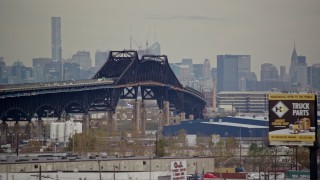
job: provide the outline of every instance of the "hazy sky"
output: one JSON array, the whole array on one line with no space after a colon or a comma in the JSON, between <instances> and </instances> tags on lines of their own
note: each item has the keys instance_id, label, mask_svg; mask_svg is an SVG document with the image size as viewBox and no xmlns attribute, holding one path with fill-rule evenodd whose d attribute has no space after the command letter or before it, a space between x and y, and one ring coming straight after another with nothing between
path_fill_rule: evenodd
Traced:
<instances>
[{"instance_id":1,"label":"hazy sky","mask_svg":"<svg viewBox=\"0 0 320 180\"><path fill-rule=\"evenodd\" d=\"M192 58L195 63L202 63L206 58L210 60L212 66L216 68L216 55L221 54L251 54L252 70L258 72L262 63L269 62L274 64L278 67L282 65L289 65L294 42L295 41L298 55L305 55L309 65L320 62L320 0L314 0L191 0L85 0L0 0L0 56L4 57L8 65L18 59L22 60L26 66L31 66L32 58L37 57L51 57L51 16L60 16L62 29L62 56L66 59L79 50L89 50L93 61L95 50L118 50L129 49L129 37L132 36L136 42L144 46L147 40L151 45L155 40L161 44L161 53L168 55L169 62L180 62L182 58ZM134 48L138 48L134 43Z\"/></svg>"}]
</instances>

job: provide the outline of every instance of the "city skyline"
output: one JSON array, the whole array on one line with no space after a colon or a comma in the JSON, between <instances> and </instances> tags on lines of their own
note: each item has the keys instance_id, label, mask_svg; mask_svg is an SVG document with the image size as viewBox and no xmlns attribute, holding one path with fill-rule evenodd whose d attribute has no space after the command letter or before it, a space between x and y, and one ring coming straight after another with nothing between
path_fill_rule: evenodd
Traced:
<instances>
[{"instance_id":1,"label":"city skyline","mask_svg":"<svg viewBox=\"0 0 320 180\"><path fill-rule=\"evenodd\" d=\"M176 63L185 58L192 58L194 63L203 63L204 59L209 59L212 67L216 67L217 55L232 54L251 55L252 70L259 76L260 66L264 63L273 63L278 69L282 65L289 67L293 47L295 42L298 55L305 55L309 66L320 61L320 53L316 50L320 45L318 38L320 34L320 2L316 1L305 2L292 0L282 1L265 1L259 2L243 0L234 2L214 1L203 1L199 2L187 1L178 1L173 4L168 1L92 1L55 1L41 2L33 0L27 2L21 1L0 1L0 21L1 25L0 42L0 58L2 55L9 66L19 58L26 66L31 66L32 58L43 57L51 57L51 17L61 17L62 56L65 60L80 50L88 50L92 55L97 50L121 50L130 48L129 39L131 35L136 42L142 46L148 41L150 45L157 40L161 45L161 53L167 55L170 63ZM135 43L134 48L138 48Z\"/></svg>"}]
</instances>

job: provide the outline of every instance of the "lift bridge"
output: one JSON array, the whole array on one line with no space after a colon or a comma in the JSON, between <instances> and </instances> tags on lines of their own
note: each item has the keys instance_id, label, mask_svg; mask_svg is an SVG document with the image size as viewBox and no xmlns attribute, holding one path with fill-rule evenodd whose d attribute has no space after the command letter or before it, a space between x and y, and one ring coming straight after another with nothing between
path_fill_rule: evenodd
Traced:
<instances>
[{"instance_id":1,"label":"lift bridge","mask_svg":"<svg viewBox=\"0 0 320 180\"><path fill-rule=\"evenodd\" d=\"M159 108L162 111L161 126L169 125L169 111L175 111L176 114L187 116L193 115L195 119L203 117L203 110L206 104L203 94L189 87L184 87L179 81L171 69L168 62L167 56L144 55L139 59L137 51L110 51L107 61L93 77L92 79L88 80L37 83L16 85L8 85L0 87L0 108L1 132L5 132L8 128L7 121L15 121L14 130L19 128L18 121L29 121L26 126L26 132L30 127L31 119L35 117L39 120L44 117L47 117L47 112L54 112L51 116L60 119L63 115L71 113L83 113L83 129L89 128L88 115L89 112L108 112L107 122L112 131L116 129L116 121L112 117L117 105L119 99L131 99L136 100L134 104L133 121L136 130L141 130L141 124L145 124L145 115L141 114L145 100L156 100ZM141 93L141 100L137 100L138 92Z\"/></svg>"}]
</instances>

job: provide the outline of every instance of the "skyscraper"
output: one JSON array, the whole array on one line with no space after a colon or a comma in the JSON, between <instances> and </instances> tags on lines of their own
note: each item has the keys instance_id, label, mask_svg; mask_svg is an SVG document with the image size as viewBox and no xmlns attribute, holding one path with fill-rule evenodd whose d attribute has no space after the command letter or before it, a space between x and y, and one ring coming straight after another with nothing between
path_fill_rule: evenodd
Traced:
<instances>
[{"instance_id":1,"label":"skyscraper","mask_svg":"<svg viewBox=\"0 0 320 180\"><path fill-rule=\"evenodd\" d=\"M282 81L287 81L288 80L286 70L286 66L280 66L280 75L279 80Z\"/></svg>"},{"instance_id":2,"label":"skyscraper","mask_svg":"<svg viewBox=\"0 0 320 180\"><path fill-rule=\"evenodd\" d=\"M235 91L242 90L246 89L246 84L244 83L252 73L251 74L251 69L250 65L251 63L251 59L250 55L218 55L217 58L217 90L218 92L223 91Z\"/></svg>"},{"instance_id":3,"label":"skyscraper","mask_svg":"<svg viewBox=\"0 0 320 180\"><path fill-rule=\"evenodd\" d=\"M61 61L62 57L61 56L61 17L51 17L51 36L52 54L52 60L55 61Z\"/></svg>"},{"instance_id":4,"label":"skyscraper","mask_svg":"<svg viewBox=\"0 0 320 180\"><path fill-rule=\"evenodd\" d=\"M47 79L45 79L46 75L46 73L50 73L48 72L50 71L46 72L45 71L46 64L48 64L52 61L51 60L50 58L33 58L32 62L33 66L33 72L34 82L43 82Z\"/></svg>"},{"instance_id":5,"label":"skyscraper","mask_svg":"<svg viewBox=\"0 0 320 180\"><path fill-rule=\"evenodd\" d=\"M308 67L308 83L311 87L317 89L315 90L320 90L320 64L318 63L316 64L311 65L313 66Z\"/></svg>"},{"instance_id":6,"label":"skyscraper","mask_svg":"<svg viewBox=\"0 0 320 180\"><path fill-rule=\"evenodd\" d=\"M289 68L289 73L291 85L296 86L305 87L307 84L307 68L306 57L304 56L298 56L296 50L295 45L292 53L290 69Z\"/></svg>"},{"instance_id":7,"label":"skyscraper","mask_svg":"<svg viewBox=\"0 0 320 180\"><path fill-rule=\"evenodd\" d=\"M279 80L279 76L278 71L275 65L269 63L265 63L261 65L260 80L263 81L274 80L278 81Z\"/></svg>"},{"instance_id":8,"label":"skyscraper","mask_svg":"<svg viewBox=\"0 0 320 180\"><path fill-rule=\"evenodd\" d=\"M0 57L0 84L7 84L8 82L8 77L7 68L3 57Z\"/></svg>"},{"instance_id":9,"label":"skyscraper","mask_svg":"<svg viewBox=\"0 0 320 180\"><path fill-rule=\"evenodd\" d=\"M108 58L109 51L96 51L95 54L95 65L96 71L100 69L106 62Z\"/></svg>"},{"instance_id":10,"label":"skyscraper","mask_svg":"<svg viewBox=\"0 0 320 180\"><path fill-rule=\"evenodd\" d=\"M90 57L90 52L88 51L78 51L77 53L72 55L72 57L71 61L75 63L78 63L80 65L80 69L85 70L87 70L92 67L92 61Z\"/></svg>"},{"instance_id":11,"label":"skyscraper","mask_svg":"<svg viewBox=\"0 0 320 180\"><path fill-rule=\"evenodd\" d=\"M203 65L203 87L204 87L211 90L212 88L213 90L213 86L211 72L211 65L209 60L207 59L205 59Z\"/></svg>"}]
</instances>

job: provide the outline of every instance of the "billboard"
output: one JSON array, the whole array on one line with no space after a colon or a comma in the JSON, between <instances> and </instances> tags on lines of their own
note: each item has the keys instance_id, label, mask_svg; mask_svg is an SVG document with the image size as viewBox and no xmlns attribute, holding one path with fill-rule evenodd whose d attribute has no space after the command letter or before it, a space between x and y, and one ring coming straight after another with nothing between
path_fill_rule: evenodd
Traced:
<instances>
[{"instance_id":1,"label":"billboard","mask_svg":"<svg viewBox=\"0 0 320 180\"><path fill-rule=\"evenodd\" d=\"M171 173L171 180L187 180L187 171L186 160L183 160L179 161L175 161L171 162L171 167L170 165Z\"/></svg>"},{"instance_id":2,"label":"billboard","mask_svg":"<svg viewBox=\"0 0 320 180\"><path fill-rule=\"evenodd\" d=\"M316 141L317 119L316 114L316 94L295 94L281 93L275 94L271 93L273 94L269 94L269 141L270 145L283 145L314 146L314 142Z\"/></svg>"}]
</instances>

